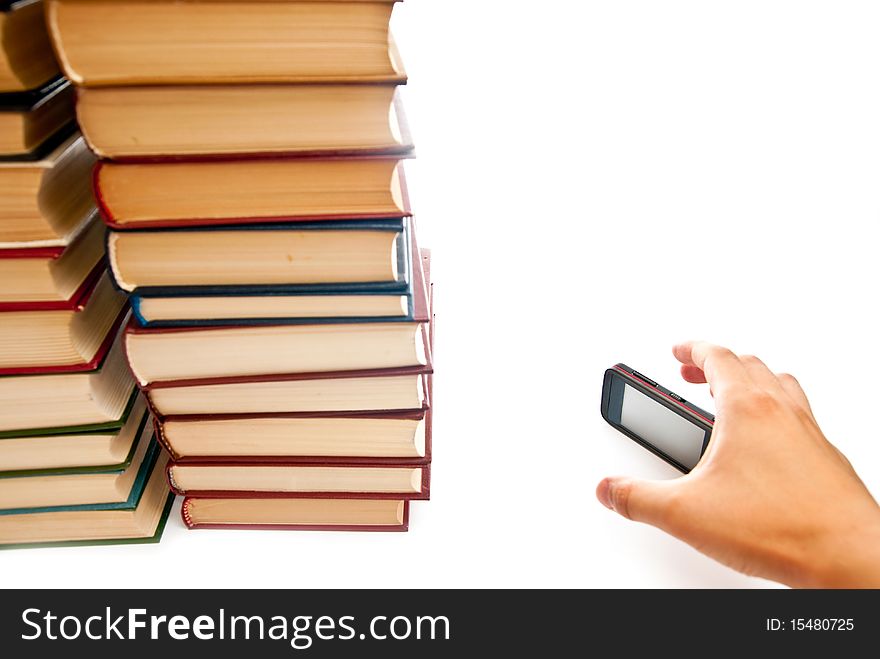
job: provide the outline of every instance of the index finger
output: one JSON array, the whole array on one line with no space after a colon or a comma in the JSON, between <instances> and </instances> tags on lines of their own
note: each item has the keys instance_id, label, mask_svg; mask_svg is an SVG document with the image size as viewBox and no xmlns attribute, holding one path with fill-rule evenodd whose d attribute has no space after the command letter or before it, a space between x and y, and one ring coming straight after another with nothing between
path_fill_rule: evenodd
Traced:
<instances>
[{"instance_id":1,"label":"index finger","mask_svg":"<svg viewBox=\"0 0 880 659\"><path fill-rule=\"evenodd\" d=\"M715 395L734 387L749 387L752 382L745 367L735 353L726 348L703 341L690 341L674 346L673 354L683 365L697 368L701 370Z\"/></svg>"}]
</instances>

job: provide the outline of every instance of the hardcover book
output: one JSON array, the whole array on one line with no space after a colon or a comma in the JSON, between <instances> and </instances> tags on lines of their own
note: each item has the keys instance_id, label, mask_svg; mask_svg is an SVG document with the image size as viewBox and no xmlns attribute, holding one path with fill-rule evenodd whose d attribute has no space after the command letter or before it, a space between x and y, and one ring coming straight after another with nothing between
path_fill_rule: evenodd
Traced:
<instances>
[{"instance_id":1,"label":"hardcover book","mask_svg":"<svg viewBox=\"0 0 880 659\"><path fill-rule=\"evenodd\" d=\"M170 296L189 293L210 294L287 294L303 292L351 291L406 294L410 279L409 218L364 221L341 221L279 225L252 225L244 227L203 227L196 229L109 232L107 242L108 261L117 286L124 291L148 295Z\"/></svg>"},{"instance_id":2,"label":"hardcover book","mask_svg":"<svg viewBox=\"0 0 880 659\"><path fill-rule=\"evenodd\" d=\"M306 499L241 497L231 498L213 498L185 497L181 510L184 523L190 529L229 529L371 531L404 531L408 530L409 510L409 501L388 499L371 500L359 499Z\"/></svg>"},{"instance_id":3,"label":"hardcover book","mask_svg":"<svg viewBox=\"0 0 880 659\"><path fill-rule=\"evenodd\" d=\"M428 500L430 492L430 465L335 464L302 463L294 460L288 462L267 464L211 463L168 464L168 477L172 490L179 494L204 498L250 497L255 498L304 498L389 499Z\"/></svg>"},{"instance_id":4,"label":"hardcover book","mask_svg":"<svg viewBox=\"0 0 880 659\"><path fill-rule=\"evenodd\" d=\"M92 2L76 0L49 0L47 17L66 75L76 83L89 86L122 85L174 85L196 83L357 82L405 82L406 76L387 29L394 4L390 1L309 2L269 1L116 0L112 2Z\"/></svg>"},{"instance_id":5,"label":"hardcover book","mask_svg":"<svg viewBox=\"0 0 880 659\"><path fill-rule=\"evenodd\" d=\"M140 473L125 504L80 505L10 511L0 511L0 549L68 545L119 544L159 542L175 495L169 491L165 473L167 456L154 450L147 465L147 469Z\"/></svg>"},{"instance_id":6,"label":"hardcover book","mask_svg":"<svg viewBox=\"0 0 880 659\"><path fill-rule=\"evenodd\" d=\"M400 218L412 215L402 163L405 156L289 157L222 159L199 162L151 162L131 163L101 162L94 172L94 189L104 221L113 229L132 229L279 223L322 220Z\"/></svg>"},{"instance_id":7,"label":"hardcover book","mask_svg":"<svg viewBox=\"0 0 880 659\"><path fill-rule=\"evenodd\" d=\"M231 85L79 88L76 107L79 125L91 148L99 157L116 160L199 159L235 156L250 157L290 153L305 155L407 154L412 150L412 143L394 85L288 85Z\"/></svg>"},{"instance_id":8,"label":"hardcover book","mask_svg":"<svg viewBox=\"0 0 880 659\"><path fill-rule=\"evenodd\" d=\"M431 410L425 409L394 412L314 412L258 414L175 415L155 420L157 439L169 452L177 464L226 462L267 464L286 461L295 456L297 461L304 464L429 464L431 460L432 434Z\"/></svg>"},{"instance_id":9,"label":"hardcover book","mask_svg":"<svg viewBox=\"0 0 880 659\"><path fill-rule=\"evenodd\" d=\"M411 254L419 254L414 230L409 230L412 251L401 256L409 257L402 266L412 274L406 276L408 288L405 294L368 292L359 287L348 289L344 286L325 291L312 290L285 292L281 290L257 294L238 288L192 289L176 296L134 294L131 299L134 316L140 325L146 327L221 326L235 323L242 325L302 324L360 322L428 322L429 316L426 289L421 263L412 261Z\"/></svg>"},{"instance_id":10,"label":"hardcover book","mask_svg":"<svg viewBox=\"0 0 880 659\"><path fill-rule=\"evenodd\" d=\"M258 376L182 382L152 383L144 388L150 405L157 415L264 414L303 412L409 411L426 409L429 403L428 391L425 377L431 367L424 366L411 368L313 374L291 374L271 376Z\"/></svg>"},{"instance_id":11,"label":"hardcover book","mask_svg":"<svg viewBox=\"0 0 880 659\"><path fill-rule=\"evenodd\" d=\"M95 209L94 199L91 188L91 175L95 160L79 132L67 135L63 132L58 135L63 140L44 157L32 161L6 162L0 160L0 195L4 201L0 208L0 249L42 247L58 248L68 245L89 221Z\"/></svg>"},{"instance_id":12,"label":"hardcover book","mask_svg":"<svg viewBox=\"0 0 880 659\"><path fill-rule=\"evenodd\" d=\"M28 92L4 95L0 95L0 154L0 161L33 161L41 159L47 155L72 132L74 125L74 90L65 79L57 79L37 92Z\"/></svg>"},{"instance_id":13,"label":"hardcover book","mask_svg":"<svg viewBox=\"0 0 880 659\"><path fill-rule=\"evenodd\" d=\"M128 313L125 296L114 288L109 277L105 272L73 310L7 311L0 313L0 375L38 374L92 370L102 361Z\"/></svg>"},{"instance_id":14,"label":"hardcover book","mask_svg":"<svg viewBox=\"0 0 880 659\"><path fill-rule=\"evenodd\" d=\"M77 505L104 506L108 509L128 507L141 482L146 478L151 466L161 449L156 441L152 441L153 431L148 416L144 415L141 420L136 439L129 448L129 453L122 464L110 467L75 467L63 469L0 472L0 510L8 512L24 512L33 508L48 509Z\"/></svg>"},{"instance_id":15,"label":"hardcover book","mask_svg":"<svg viewBox=\"0 0 880 659\"><path fill-rule=\"evenodd\" d=\"M123 468L128 458L142 422L148 414L145 398L134 393L130 398L121 418L96 427L73 426L20 431L0 431L0 472L30 472L90 468L111 470Z\"/></svg>"},{"instance_id":16,"label":"hardcover book","mask_svg":"<svg viewBox=\"0 0 880 659\"><path fill-rule=\"evenodd\" d=\"M0 32L3 36L0 52L0 97L6 94L20 92L40 87L58 76L60 72L53 53L44 17L44 8L41 0L6 0L0 3Z\"/></svg>"},{"instance_id":17,"label":"hardcover book","mask_svg":"<svg viewBox=\"0 0 880 659\"><path fill-rule=\"evenodd\" d=\"M99 432L119 428L135 387L134 381L126 364L122 343L117 333L115 341L111 332L107 348L98 351L98 366L90 370L77 372L73 371L38 374L33 373L0 376L0 437L17 437L41 434L62 434L69 428L79 432ZM105 357L99 357L106 350Z\"/></svg>"},{"instance_id":18,"label":"hardcover book","mask_svg":"<svg viewBox=\"0 0 880 659\"><path fill-rule=\"evenodd\" d=\"M106 230L94 213L70 245L63 247L0 248L0 311L48 311L52 310L73 311L83 306L106 268L103 248Z\"/></svg>"},{"instance_id":19,"label":"hardcover book","mask_svg":"<svg viewBox=\"0 0 880 659\"><path fill-rule=\"evenodd\" d=\"M129 365L138 383L143 386L159 383L174 385L228 381L243 379L301 375L319 379L332 378L335 373L369 373L400 369L426 372L430 370L430 351L425 323L384 323L207 327L143 329L132 321L125 330L124 343Z\"/></svg>"}]
</instances>

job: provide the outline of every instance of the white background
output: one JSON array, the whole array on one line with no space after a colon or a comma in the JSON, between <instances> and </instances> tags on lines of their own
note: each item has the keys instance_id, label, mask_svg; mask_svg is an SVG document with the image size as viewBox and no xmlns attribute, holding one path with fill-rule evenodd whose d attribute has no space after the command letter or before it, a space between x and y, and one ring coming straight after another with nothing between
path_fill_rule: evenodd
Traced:
<instances>
[{"instance_id":1,"label":"white background","mask_svg":"<svg viewBox=\"0 0 880 659\"><path fill-rule=\"evenodd\" d=\"M680 338L706 338L763 357L771 367L798 375L828 436L847 454L876 495L880 492L877 404L880 168L880 9L875 2L752 1L728 2L558 2L411 0L395 9L395 30L411 76L406 105L418 146L414 199L423 227L423 241L434 247L438 344L433 501L413 504L409 534L185 531L175 508L161 545L11 551L0 554L3 586L464 587L749 587L769 584L735 574L652 528L624 521L595 502L594 487L603 476L616 473L672 478L676 472L604 424L598 411L603 369L622 360L711 410L706 389L681 383L669 347Z\"/></svg>"}]
</instances>

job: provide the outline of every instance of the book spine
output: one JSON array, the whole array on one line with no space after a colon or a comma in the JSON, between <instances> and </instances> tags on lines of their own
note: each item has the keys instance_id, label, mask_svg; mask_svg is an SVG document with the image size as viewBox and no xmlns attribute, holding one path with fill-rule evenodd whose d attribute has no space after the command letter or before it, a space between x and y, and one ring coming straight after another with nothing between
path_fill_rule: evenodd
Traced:
<instances>
[{"instance_id":1,"label":"book spine","mask_svg":"<svg viewBox=\"0 0 880 659\"><path fill-rule=\"evenodd\" d=\"M166 465L166 475L171 491L178 495L185 496L187 493L181 489L175 481L173 468L174 466L174 462L170 460Z\"/></svg>"},{"instance_id":2,"label":"book spine","mask_svg":"<svg viewBox=\"0 0 880 659\"><path fill-rule=\"evenodd\" d=\"M191 499L189 498L184 498L181 507L181 513L182 519L186 528L190 529L197 528L193 522L190 511Z\"/></svg>"},{"instance_id":3,"label":"book spine","mask_svg":"<svg viewBox=\"0 0 880 659\"><path fill-rule=\"evenodd\" d=\"M153 411L152 403L147 395L145 395L150 414L151 414L156 440L160 445L169 455L172 461L177 461L178 457L169 442L168 442L164 432L164 428L162 423ZM171 464L169 461L169 468Z\"/></svg>"},{"instance_id":4,"label":"book spine","mask_svg":"<svg viewBox=\"0 0 880 659\"><path fill-rule=\"evenodd\" d=\"M142 303L142 296L135 294L129 297L132 310L133 317L139 326L144 327L149 327L151 324L144 316L141 309Z\"/></svg>"}]
</instances>

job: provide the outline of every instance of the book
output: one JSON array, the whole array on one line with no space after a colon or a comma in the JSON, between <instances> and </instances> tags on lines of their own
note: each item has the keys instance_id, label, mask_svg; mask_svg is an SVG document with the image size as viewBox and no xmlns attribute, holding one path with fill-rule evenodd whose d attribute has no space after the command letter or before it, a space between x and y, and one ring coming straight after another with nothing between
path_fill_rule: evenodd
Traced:
<instances>
[{"instance_id":1,"label":"book","mask_svg":"<svg viewBox=\"0 0 880 659\"><path fill-rule=\"evenodd\" d=\"M212 326L239 324L283 324L410 321L427 322L429 318L426 290L421 265L417 263L406 263L407 270L411 270L411 276L407 276L408 288L403 295L393 292L383 294L366 291L363 286L348 287L341 285L328 290L276 290L258 294L241 289L218 287L210 290L195 288L184 293L170 296L159 293L153 295L135 294L130 299L134 316L139 324L146 327L180 327L189 325ZM419 253L415 231L410 230L411 252L405 256Z\"/></svg>"},{"instance_id":2,"label":"book","mask_svg":"<svg viewBox=\"0 0 880 659\"><path fill-rule=\"evenodd\" d=\"M113 2L85 2L74 0L49 0L46 14L66 76L80 85L303 82L405 82L406 76L390 37L388 27L393 5L392 1L306 2L254 2L250 0L228 1L117 0Z\"/></svg>"},{"instance_id":3,"label":"book","mask_svg":"<svg viewBox=\"0 0 880 659\"><path fill-rule=\"evenodd\" d=\"M124 468L140 428L148 415L145 397L135 394L130 397L129 402L120 418L97 429L83 429L79 427L64 427L17 433L13 431L0 432L0 472L50 472L54 470L67 470L79 468L111 470Z\"/></svg>"},{"instance_id":4,"label":"book","mask_svg":"<svg viewBox=\"0 0 880 659\"><path fill-rule=\"evenodd\" d=\"M203 498L248 497L259 498L311 498L387 499L428 500L430 492L430 465L329 464L302 463L292 459L284 463L258 464L226 463L200 463L177 464L169 462L167 472L172 490L177 494Z\"/></svg>"},{"instance_id":5,"label":"book","mask_svg":"<svg viewBox=\"0 0 880 659\"><path fill-rule=\"evenodd\" d=\"M45 21L43 4L41 0L22 0L14 1L6 0L0 3L0 32L3 36L0 52L0 94L28 90L39 87L59 75L60 71L53 52Z\"/></svg>"},{"instance_id":6,"label":"book","mask_svg":"<svg viewBox=\"0 0 880 659\"><path fill-rule=\"evenodd\" d=\"M104 221L114 229L186 227L202 225L227 225L342 219L372 219L408 217L411 212L405 181L402 156L356 156L341 158L318 157L308 158L278 157L215 160L204 162L101 162L95 171L94 188Z\"/></svg>"},{"instance_id":7,"label":"book","mask_svg":"<svg viewBox=\"0 0 880 659\"><path fill-rule=\"evenodd\" d=\"M35 508L47 509L77 505L106 505L108 509L114 507L119 508L128 506L138 478L145 478L151 461L160 450L158 443L152 440L153 430L148 418L144 415L137 433L137 440L133 442L123 464L111 467L98 467L6 472L0 472L0 510L21 512Z\"/></svg>"},{"instance_id":8,"label":"book","mask_svg":"<svg viewBox=\"0 0 880 659\"><path fill-rule=\"evenodd\" d=\"M361 285L360 290L406 292L409 267L410 269L406 218L363 222L326 222L289 225L252 225L247 227L182 229L147 231L112 231L108 233L107 248L109 264L117 285L124 291L153 292L169 295L198 287L223 287L250 292L310 290L332 290L339 285Z\"/></svg>"},{"instance_id":9,"label":"book","mask_svg":"<svg viewBox=\"0 0 880 659\"><path fill-rule=\"evenodd\" d=\"M323 412L228 414L168 416L155 421L157 438L177 464L222 462L253 463L283 462L295 456L302 463L336 463L427 464L431 462L431 409L393 412Z\"/></svg>"},{"instance_id":10,"label":"book","mask_svg":"<svg viewBox=\"0 0 880 659\"><path fill-rule=\"evenodd\" d=\"M57 79L36 93L26 93L6 96L0 95L0 159L10 161L37 160L46 156L49 150L54 149L57 143L49 141L64 131L71 131L74 118L74 90L65 79Z\"/></svg>"},{"instance_id":11,"label":"book","mask_svg":"<svg viewBox=\"0 0 880 659\"><path fill-rule=\"evenodd\" d=\"M126 364L122 343L118 337L97 353L98 365L91 370L76 372L57 371L45 374L25 374L0 376L0 437L63 433L65 428L80 432L100 432L119 428L135 387L134 381Z\"/></svg>"},{"instance_id":12,"label":"book","mask_svg":"<svg viewBox=\"0 0 880 659\"><path fill-rule=\"evenodd\" d=\"M168 458L159 451L154 451L152 463L141 479L140 474L125 505L80 505L63 507L30 509L16 512L0 511L0 549L46 546L146 543L160 541L175 496L169 490L165 473Z\"/></svg>"},{"instance_id":13,"label":"book","mask_svg":"<svg viewBox=\"0 0 880 659\"><path fill-rule=\"evenodd\" d=\"M349 372L330 374L305 374L235 378L217 380L170 383L153 383L145 387L148 402L157 415L262 414L305 412L400 411L427 408L429 401L425 376L430 367Z\"/></svg>"},{"instance_id":14,"label":"book","mask_svg":"<svg viewBox=\"0 0 880 659\"><path fill-rule=\"evenodd\" d=\"M142 328L133 321L126 328L124 343L130 368L141 386L157 382L180 383L211 379L275 375L329 373L431 366L425 323L414 322L339 324L161 328Z\"/></svg>"},{"instance_id":15,"label":"book","mask_svg":"<svg viewBox=\"0 0 880 659\"><path fill-rule=\"evenodd\" d=\"M409 504L408 500L322 499L259 498L248 497L217 498L186 497L183 502L181 512L185 525L191 529L275 529L359 531L404 531L408 530Z\"/></svg>"},{"instance_id":16,"label":"book","mask_svg":"<svg viewBox=\"0 0 880 659\"><path fill-rule=\"evenodd\" d=\"M243 324L290 324L340 322L384 322L421 320L412 294L371 294L355 290L348 292L342 289L335 292L293 292L286 294L279 292L261 295L245 293L235 293L207 295L185 294L174 296L155 296L135 294L130 299L137 322L144 327L181 327L195 324L203 326L220 326L239 322Z\"/></svg>"},{"instance_id":17,"label":"book","mask_svg":"<svg viewBox=\"0 0 880 659\"><path fill-rule=\"evenodd\" d=\"M106 268L104 257L105 228L93 212L89 224L85 225L70 245L63 247L0 248L0 311L21 311L74 310L81 306Z\"/></svg>"},{"instance_id":18,"label":"book","mask_svg":"<svg viewBox=\"0 0 880 659\"><path fill-rule=\"evenodd\" d=\"M91 185L91 175L95 160L79 132L66 135L62 132L63 141L44 157L33 161L5 162L0 160L0 249L39 247L63 247L69 244L91 218L95 210L94 198Z\"/></svg>"},{"instance_id":19,"label":"book","mask_svg":"<svg viewBox=\"0 0 880 659\"><path fill-rule=\"evenodd\" d=\"M126 297L114 288L109 275L105 272L75 308L70 310L23 311L4 311L0 315L0 375L46 373L68 371L87 371L93 369L102 358L127 312Z\"/></svg>"},{"instance_id":20,"label":"book","mask_svg":"<svg viewBox=\"0 0 880 659\"><path fill-rule=\"evenodd\" d=\"M124 160L187 159L237 155L242 157L290 153L305 154L406 154L413 148L400 103L396 101L396 88L392 85L289 85L252 85L79 88L76 108L80 128L93 151L101 158Z\"/></svg>"}]
</instances>

